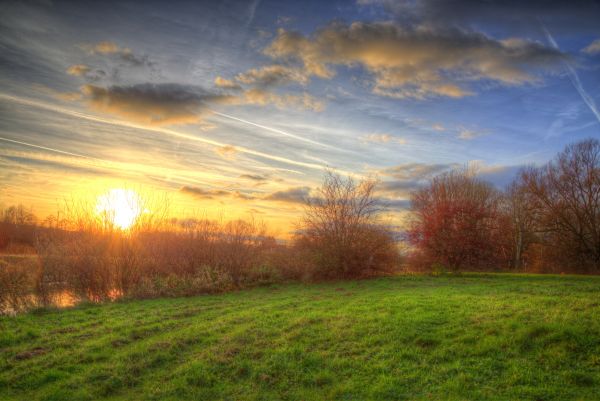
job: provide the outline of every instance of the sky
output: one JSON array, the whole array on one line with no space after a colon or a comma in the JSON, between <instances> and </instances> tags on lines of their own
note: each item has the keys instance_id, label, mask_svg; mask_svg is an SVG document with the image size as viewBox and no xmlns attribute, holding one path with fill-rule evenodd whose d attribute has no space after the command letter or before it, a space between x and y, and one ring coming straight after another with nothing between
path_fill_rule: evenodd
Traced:
<instances>
[{"instance_id":1,"label":"sky","mask_svg":"<svg viewBox=\"0 0 600 401\"><path fill-rule=\"evenodd\" d=\"M508 184L521 166L545 164L567 144L600 135L600 1L432 0L284 1L242 1L103 2L91 1L0 1L0 205L25 204L41 216L54 212L67 199L94 198L115 187L167 195L177 214L230 218L257 218L278 227L280 236L290 232L302 208L302 200L313 194L327 168L359 179L372 176L380 180L378 194L391 208L394 221L401 225L411 191L445 170L469 166L500 188Z\"/></svg>"}]
</instances>

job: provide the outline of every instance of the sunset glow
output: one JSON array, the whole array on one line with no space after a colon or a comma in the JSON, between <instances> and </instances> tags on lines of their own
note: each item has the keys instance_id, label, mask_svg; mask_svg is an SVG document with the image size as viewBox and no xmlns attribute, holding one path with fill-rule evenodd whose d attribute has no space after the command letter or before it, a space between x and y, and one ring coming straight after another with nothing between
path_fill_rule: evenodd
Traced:
<instances>
[{"instance_id":1,"label":"sunset glow","mask_svg":"<svg viewBox=\"0 0 600 401\"><path fill-rule=\"evenodd\" d=\"M254 218L268 222L283 238L292 235L305 198L313 196L328 169L358 178L372 176L381 180L376 193L390 208L390 223L402 230L406 222L410 192L426 184L434 176L461 166L475 167L481 176L502 190L523 166L542 165L568 144L599 135L600 9L595 1L584 0L577 6L551 4L539 7L528 2L460 1L456 3L434 0L262 1L189 2L168 6L160 2L57 2L4 1L0 31L0 157L0 205L24 204L42 219L54 213L63 199L82 199L110 188L132 187L170 197L169 217ZM140 212L134 207L98 208L117 217L117 226L131 226Z\"/></svg>"},{"instance_id":2,"label":"sunset glow","mask_svg":"<svg viewBox=\"0 0 600 401\"><path fill-rule=\"evenodd\" d=\"M600 400L600 0L95 0L0 0L0 365L0 400L362 400Z\"/></svg>"},{"instance_id":3,"label":"sunset glow","mask_svg":"<svg viewBox=\"0 0 600 401\"><path fill-rule=\"evenodd\" d=\"M125 230L131 228L136 222L139 217L144 211L140 196L135 191L128 189L112 189L97 198L96 211L101 218L110 225Z\"/></svg>"}]
</instances>

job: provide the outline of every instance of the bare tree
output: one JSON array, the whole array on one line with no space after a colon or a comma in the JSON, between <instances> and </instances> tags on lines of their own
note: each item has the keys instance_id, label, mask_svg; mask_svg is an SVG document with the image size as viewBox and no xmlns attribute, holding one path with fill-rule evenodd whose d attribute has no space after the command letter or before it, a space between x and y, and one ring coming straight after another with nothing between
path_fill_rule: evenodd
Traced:
<instances>
[{"instance_id":1,"label":"bare tree","mask_svg":"<svg viewBox=\"0 0 600 401\"><path fill-rule=\"evenodd\" d=\"M566 147L556 158L545 166L540 168L531 168L522 172L521 177L524 189L530 196L536 215L539 232L546 234L550 241L562 248L563 262L581 265L585 269L600 270L600 141L592 138Z\"/></svg>"},{"instance_id":2,"label":"bare tree","mask_svg":"<svg viewBox=\"0 0 600 401\"><path fill-rule=\"evenodd\" d=\"M508 220L507 226L509 230L507 234L509 237L511 256L511 264L512 268L519 270L525 267L525 254L531 245L536 242L536 211L532 206L530 195L525 189L520 181L516 180L504 191L504 212L505 216Z\"/></svg>"},{"instance_id":3,"label":"bare tree","mask_svg":"<svg viewBox=\"0 0 600 401\"><path fill-rule=\"evenodd\" d=\"M37 219L31 209L27 209L21 204L9 207L2 212L2 222L9 224L16 225L33 225L37 223Z\"/></svg>"},{"instance_id":4,"label":"bare tree","mask_svg":"<svg viewBox=\"0 0 600 401\"><path fill-rule=\"evenodd\" d=\"M325 179L316 196L308 199L304 217L301 222L296 240L297 245L309 251L313 257L317 269L316 276L325 278L366 276L393 269L397 262L398 252L393 235L379 220L382 206L374 194L376 180L365 180L358 182L351 178L344 179L339 174L327 172Z\"/></svg>"}]
</instances>

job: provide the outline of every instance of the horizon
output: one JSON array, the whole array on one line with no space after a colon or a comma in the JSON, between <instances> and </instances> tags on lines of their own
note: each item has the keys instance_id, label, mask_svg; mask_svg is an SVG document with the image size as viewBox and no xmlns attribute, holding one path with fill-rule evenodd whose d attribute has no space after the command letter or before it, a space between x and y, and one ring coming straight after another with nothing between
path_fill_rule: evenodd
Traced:
<instances>
[{"instance_id":1,"label":"horizon","mask_svg":"<svg viewBox=\"0 0 600 401\"><path fill-rule=\"evenodd\" d=\"M502 189L522 166L545 164L568 144L599 136L600 114L596 104L600 87L600 5L597 1L553 2L488 2L425 0L419 2L375 0L294 3L255 0L223 3L183 2L174 7L155 2L3 2L0 41L0 154L1 206L25 204L41 217L53 212L64 198L96 202L117 190L164 194L171 199L175 216L195 214L263 219L285 237L302 211L302 200L318 187L327 169L359 177L377 176L381 181L377 195L393 206L393 224L402 225L410 192L437 174L462 166L476 168L482 177Z\"/></svg>"}]
</instances>

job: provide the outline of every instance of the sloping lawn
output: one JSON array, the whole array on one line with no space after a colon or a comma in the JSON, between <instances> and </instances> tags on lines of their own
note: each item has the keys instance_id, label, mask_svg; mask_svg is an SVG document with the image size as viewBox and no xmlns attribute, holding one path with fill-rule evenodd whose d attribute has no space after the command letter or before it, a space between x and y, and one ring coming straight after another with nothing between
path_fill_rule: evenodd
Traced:
<instances>
[{"instance_id":1,"label":"sloping lawn","mask_svg":"<svg viewBox=\"0 0 600 401\"><path fill-rule=\"evenodd\" d=\"M456 400L600 400L600 277L471 274L458 276L405 276L360 281L305 285L280 285L214 296L122 302L103 305L89 305L61 311L43 311L0 319L0 400Z\"/></svg>"}]
</instances>

